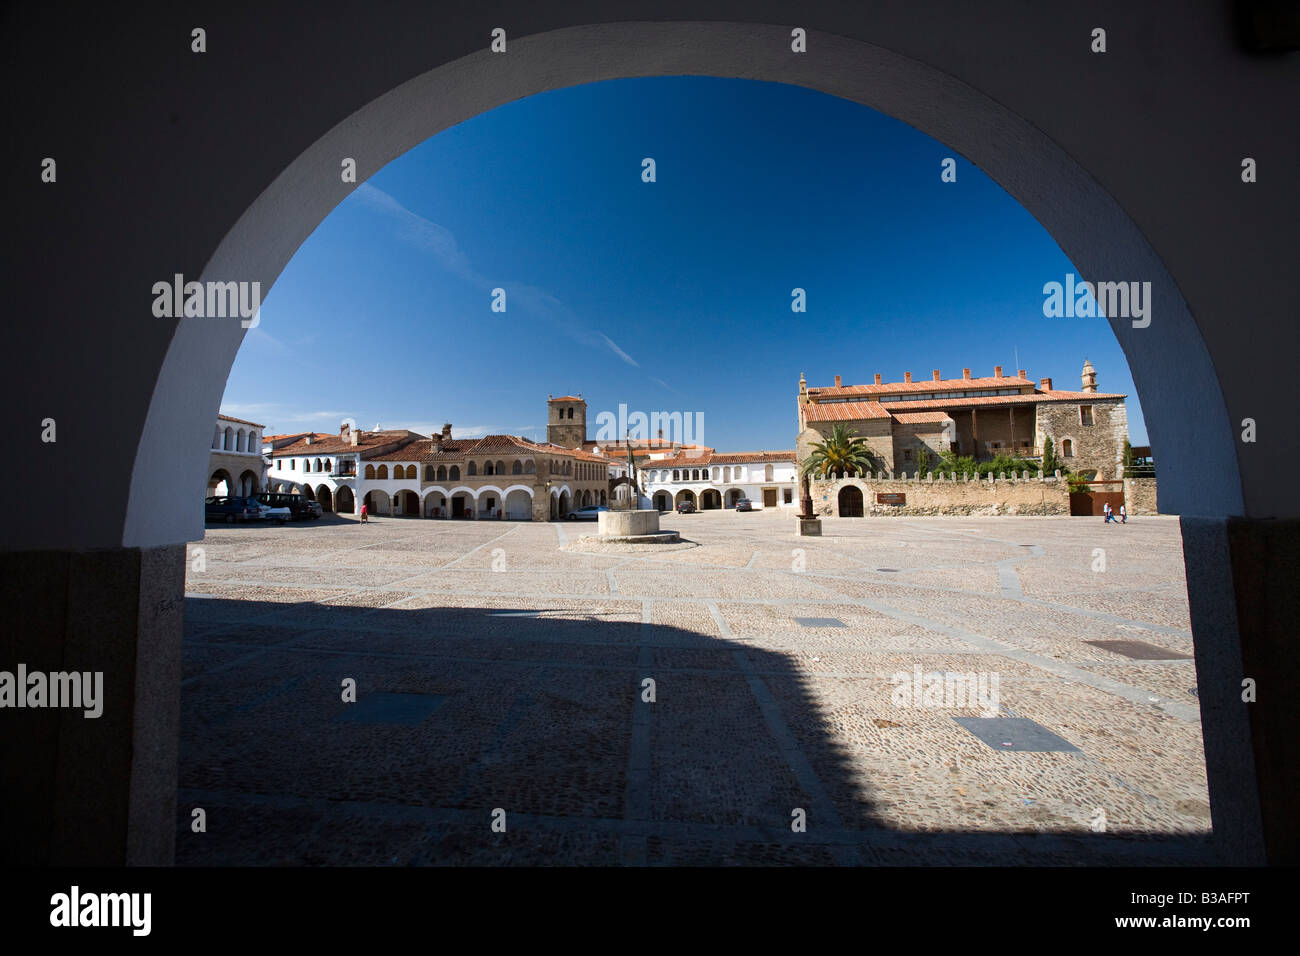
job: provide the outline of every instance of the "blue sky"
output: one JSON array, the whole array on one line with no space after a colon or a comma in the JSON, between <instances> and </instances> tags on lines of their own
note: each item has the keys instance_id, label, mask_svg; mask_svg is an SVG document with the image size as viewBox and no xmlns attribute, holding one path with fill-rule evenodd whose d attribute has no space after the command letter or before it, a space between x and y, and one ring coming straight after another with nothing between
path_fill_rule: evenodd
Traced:
<instances>
[{"instance_id":1,"label":"blue sky","mask_svg":"<svg viewBox=\"0 0 1300 956\"><path fill-rule=\"evenodd\" d=\"M509 433L544 438L547 395L583 394L592 438L598 412L618 409L703 413L703 442L724 451L793 448L797 380L827 386L838 373L846 384L932 375L991 375L995 364L1077 390L1085 356L1096 366L1101 391L1126 393L1133 444L1147 444L1145 427L1125 358L1104 318L1044 318L1042 285L1075 271L1051 236L1001 188L943 144L865 107L805 89L767 83L694 77L620 80L545 93L502 106L435 136L379 171L336 208L304 243L263 301L260 325L247 334L228 381L221 411L266 424L269 431L337 431L341 420L428 432L450 420L458 435ZM957 183L940 182L941 160L957 158ZM491 311L491 289L506 289L506 313ZM791 290L807 292L807 312L791 312ZM644 157L655 158L657 182L642 182Z\"/></svg>"}]
</instances>

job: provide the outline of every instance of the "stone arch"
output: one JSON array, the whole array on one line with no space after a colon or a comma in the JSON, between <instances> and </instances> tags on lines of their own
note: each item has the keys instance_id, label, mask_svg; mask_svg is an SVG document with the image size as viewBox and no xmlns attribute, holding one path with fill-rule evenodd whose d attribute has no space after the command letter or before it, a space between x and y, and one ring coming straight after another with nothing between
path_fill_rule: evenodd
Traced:
<instances>
[{"instance_id":1,"label":"stone arch","mask_svg":"<svg viewBox=\"0 0 1300 956\"><path fill-rule=\"evenodd\" d=\"M366 507L368 515L387 514L391 513L392 502L388 492L381 489L370 489L363 498L363 503Z\"/></svg>"},{"instance_id":2,"label":"stone arch","mask_svg":"<svg viewBox=\"0 0 1300 956\"><path fill-rule=\"evenodd\" d=\"M1233 428L1217 375L1177 285L1133 221L1098 183L1110 183L1122 199L1137 201L1141 176L1120 180L1083 167L1050 138L1054 125L1025 106L1026 119L999 105L952 59L939 24L932 57L899 53L843 36L809 31L816 58L790 57L786 44L772 43L773 54L752 42L758 27L721 22L629 23L569 27L523 38L520 57L536 57L549 68L530 72L528 63L494 77L481 66L486 50L439 66L380 96L315 139L289 139L314 143L264 188L254 168L248 176L257 200L230 204L232 228L214 254L187 258L208 263L203 277L256 274L268 292L285 261L333 204L318 184L327 175L336 181L340 145L361 138L375 149L374 169L439 130L501 103L560 85L666 72L744 76L808 86L879 109L924 131L943 135L954 151L980 165L1042 222L1083 276L1153 276L1153 297L1161 302L1161 347L1143 356L1138 333L1111 321L1142 391L1148 426L1165 469L1161 503L1174 512L1221 517L1293 507L1254 477L1249 513L1244 506ZM147 421L133 424L140 436L124 522L113 515L101 544L151 548L198 537L197 519L169 486L193 487L202 460L193 453L243 332L232 323L178 323L154 388ZM419 123L398 124L385 136L380 121L411 114L413 104L437 104ZM1200 318L1209 327L1224 323L1213 308L1216 287L1210 286ZM1196 395L1197 415L1186 414L1184 395ZM196 393L194 401L173 401L188 386ZM1223 606L1230 631L1236 612L1228 600ZM164 464L180 459L181 481ZM1193 281L1184 253L1180 278ZM554 20L542 15L543 24L566 23L563 13Z\"/></svg>"},{"instance_id":3,"label":"stone arch","mask_svg":"<svg viewBox=\"0 0 1300 956\"><path fill-rule=\"evenodd\" d=\"M683 489L678 491L674 499L674 507L688 501L693 504L697 504L695 493L689 489Z\"/></svg>"},{"instance_id":4,"label":"stone arch","mask_svg":"<svg viewBox=\"0 0 1300 956\"><path fill-rule=\"evenodd\" d=\"M448 471L446 465L441 465L437 467L436 480L443 481L448 480ZM452 477L460 477L457 475Z\"/></svg>"},{"instance_id":5,"label":"stone arch","mask_svg":"<svg viewBox=\"0 0 1300 956\"><path fill-rule=\"evenodd\" d=\"M238 496L249 497L255 495L261 492L261 484L259 475L251 470L246 470L241 473L238 483Z\"/></svg>"},{"instance_id":6,"label":"stone arch","mask_svg":"<svg viewBox=\"0 0 1300 956\"><path fill-rule=\"evenodd\" d=\"M704 488L699 495L699 506L701 510L719 510L722 506L722 498L720 490L712 488Z\"/></svg>"},{"instance_id":7,"label":"stone arch","mask_svg":"<svg viewBox=\"0 0 1300 956\"><path fill-rule=\"evenodd\" d=\"M510 520L531 520L534 493L532 489L519 485L513 485L506 489L503 499L503 505L505 517Z\"/></svg>"},{"instance_id":8,"label":"stone arch","mask_svg":"<svg viewBox=\"0 0 1300 956\"><path fill-rule=\"evenodd\" d=\"M515 459L512 463L511 468L511 475L523 475L523 464L519 459Z\"/></svg>"},{"instance_id":9,"label":"stone arch","mask_svg":"<svg viewBox=\"0 0 1300 956\"><path fill-rule=\"evenodd\" d=\"M323 512L331 512L333 509L333 498L330 488L324 484L320 484L316 490L316 500L320 503Z\"/></svg>"},{"instance_id":10,"label":"stone arch","mask_svg":"<svg viewBox=\"0 0 1300 956\"><path fill-rule=\"evenodd\" d=\"M219 468L211 474L208 481L207 497L231 495L237 494L234 490L236 485L229 472L223 468Z\"/></svg>"},{"instance_id":11,"label":"stone arch","mask_svg":"<svg viewBox=\"0 0 1300 956\"><path fill-rule=\"evenodd\" d=\"M334 509L335 513L344 514L351 514L356 512L355 496L351 488L347 486L340 486L335 493Z\"/></svg>"},{"instance_id":12,"label":"stone arch","mask_svg":"<svg viewBox=\"0 0 1300 956\"><path fill-rule=\"evenodd\" d=\"M460 480L461 474L459 467L456 465L452 465L449 469L448 480Z\"/></svg>"}]
</instances>

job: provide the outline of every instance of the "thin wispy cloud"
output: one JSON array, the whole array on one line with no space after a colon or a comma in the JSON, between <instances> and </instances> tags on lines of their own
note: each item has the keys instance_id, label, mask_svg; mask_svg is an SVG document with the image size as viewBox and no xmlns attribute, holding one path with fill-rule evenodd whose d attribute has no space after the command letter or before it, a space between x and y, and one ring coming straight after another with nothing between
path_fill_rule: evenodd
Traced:
<instances>
[{"instance_id":1,"label":"thin wispy cloud","mask_svg":"<svg viewBox=\"0 0 1300 956\"><path fill-rule=\"evenodd\" d=\"M357 200L373 210L391 218L397 223L399 238L424 250L446 271L486 292L498 287L506 289L508 305L517 305L549 321L567 336L583 345L606 348L627 364L638 367L638 363L605 334L588 326L572 309L546 289L502 279L491 280L475 269L450 230L410 210L389 194L368 183L362 183L353 194Z\"/></svg>"}]
</instances>

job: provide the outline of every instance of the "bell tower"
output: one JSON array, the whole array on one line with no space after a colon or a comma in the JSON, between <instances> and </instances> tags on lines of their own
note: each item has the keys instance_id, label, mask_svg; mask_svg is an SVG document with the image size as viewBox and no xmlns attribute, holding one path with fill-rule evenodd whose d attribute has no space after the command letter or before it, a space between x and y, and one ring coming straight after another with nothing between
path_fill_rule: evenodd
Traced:
<instances>
[{"instance_id":1,"label":"bell tower","mask_svg":"<svg viewBox=\"0 0 1300 956\"><path fill-rule=\"evenodd\" d=\"M580 395L574 396L549 397L548 401L547 440L553 444L568 448L579 448L586 440L587 433L586 418L586 404Z\"/></svg>"}]
</instances>

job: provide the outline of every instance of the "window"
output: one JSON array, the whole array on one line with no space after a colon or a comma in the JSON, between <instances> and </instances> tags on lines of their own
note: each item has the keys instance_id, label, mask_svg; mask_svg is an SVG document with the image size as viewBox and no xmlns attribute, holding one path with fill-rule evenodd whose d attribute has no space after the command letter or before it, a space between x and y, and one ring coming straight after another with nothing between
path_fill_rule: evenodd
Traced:
<instances>
[{"instance_id":1,"label":"window","mask_svg":"<svg viewBox=\"0 0 1300 956\"><path fill-rule=\"evenodd\" d=\"M1062 452L1062 456L1066 458L1070 458L1074 456L1074 452L1072 440L1068 439L1064 439L1061 444Z\"/></svg>"},{"instance_id":2,"label":"window","mask_svg":"<svg viewBox=\"0 0 1300 956\"><path fill-rule=\"evenodd\" d=\"M904 449L904 461L910 462L912 459L912 449Z\"/></svg>"},{"instance_id":3,"label":"window","mask_svg":"<svg viewBox=\"0 0 1300 956\"><path fill-rule=\"evenodd\" d=\"M774 470L772 465L769 464L765 466L764 473L764 479L766 482L770 482L774 480Z\"/></svg>"},{"instance_id":4,"label":"window","mask_svg":"<svg viewBox=\"0 0 1300 956\"><path fill-rule=\"evenodd\" d=\"M435 468L431 465L426 465L425 472L425 481L431 481L435 480Z\"/></svg>"},{"instance_id":5,"label":"window","mask_svg":"<svg viewBox=\"0 0 1300 956\"><path fill-rule=\"evenodd\" d=\"M1080 418L1081 425L1089 426L1094 424L1093 406L1089 405L1083 405L1079 406Z\"/></svg>"},{"instance_id":6,"label":"window","mask_svg":"<svg viewBox=\"0 0 1300 956\"><path fill-rule=\"evenodd\" d=\"M679 470L673 470L672 475L672 481L680 481L680 474Z\"/></svg>"},{"instance_id":7,"label":"window","mask_svg":"<svg viewBox=\"0 0 1300 956\"><path fill-rule=\"evenodd\" d=\"M377 479L387 479L389 475L387 464L383 464L378 467L376 475Z\"/></svg>"},{"instance_id":8,"label":"window","mask_svg":"<svg viewBox=\"0 0 1300 956\"><path fill-rule=\"evenodd\" d=\"M368 464L365 468L364 473L364 477L367 479L375 479L375 469L373 464Z\"/></svg>"},{"instance_id":9,"label":"window","mask_svg":"<svg viewBox=\"0 0 1300 956\"><path fill-rule=\"evenodd\" d=\"M447 480L447 470L446 466L440 465L437 470L437 480Z\"/></svg>"},{"instance_id":10,"label":"window","mask_svg":"<svg viewBox=\"0 0 1300 956\"><path fill-rule=\"evenodd\" d=\"M535 465L533 461L529 459L525 466L525 474L535 474Z\"/></svg>"},{"instance_id":11,"label":"window","mask_svg":"<svg viewBox=\"0 0 1300 956\"><path fill-rule=\"evenodd\" d=\"M450 480L459 480L461 476L459 467L455 465L450 467L449 476Z\"/></svg>"},{"instance_id":12,"label":"window","mask_svg":"<svg viewBox=\"0 0 1300 956\"><path fill-rule=\"evenodd\" d=\"M514 475L519 475L523 473L522 463L518 460L515 460L512 465L511 473Z\"/></svg>"},{"instance_id":13,"label":"window","mask_svg":"<svg viewBox=\"0 0 1300 956\"><path fill-rule=\"evenodd\" d=\"M477 476L477 467L475 462L471 461L467 465L467 470L466 472L468 476Z\"/></svg>"},{"instance_id":14,"label":"window","mask_svg":"<svg viewBox=\"0 0 1300 956\"><path fill-rule=\"evenodd\" d=\"M792 489L787 488L783 490L783 501L786 505L792 504Z\"/></svg>"},{"instance_id":15,"label":"window","mask_svg":"<svg viewBox=\"0 0 1300 956\"><path fill-rule=\"evenodd\" d=\"M494 467L493 462L489 461L485 463L484 470L484 474L489 476L494 474Z\"/></svg>"},{"instance_id":16,"label":"window","mask_svg":"<svg viewBox=\"0 0 1300 956\"><path fill-rule=\"evenodd\" d=\"M296 470L296 459L290 459L290 470Z\"/></svg>"}]
</instances>

